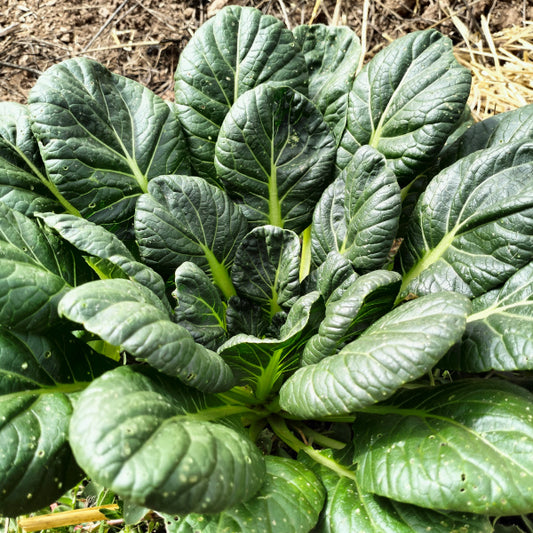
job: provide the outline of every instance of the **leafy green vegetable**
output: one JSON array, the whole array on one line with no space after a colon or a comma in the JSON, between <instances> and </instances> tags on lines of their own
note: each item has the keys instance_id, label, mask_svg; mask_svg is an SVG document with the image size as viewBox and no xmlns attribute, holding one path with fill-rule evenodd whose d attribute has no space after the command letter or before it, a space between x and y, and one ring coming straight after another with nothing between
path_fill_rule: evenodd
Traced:
<instances>
[{"instance_id":1,"label":"leafy green vegetable","mask_svg":"<svg viewBox=\"0 0 533 533\"><path fill-rule=\"evenodd\" d=\"M467 103L471 74L454 59L451 42L434 30L415 32L393 42L362 67L360 41L349 28L312 25L288 29L278 20L249 7L228 6L206 22L185 47L175 74L176 104L166 102L139 84L116 75L90 59L70 59L45 71L31 91L28 106L0 102L0 514L8 516L40 511L85 477L110 499L121 499L120 516L130 523L159 513L168 531L213 533L222 531L403 533L522 530L533 510L533 383L531 379L533 296L533 106L525 106L474 124Z\"/></svg>"}]
</instances>

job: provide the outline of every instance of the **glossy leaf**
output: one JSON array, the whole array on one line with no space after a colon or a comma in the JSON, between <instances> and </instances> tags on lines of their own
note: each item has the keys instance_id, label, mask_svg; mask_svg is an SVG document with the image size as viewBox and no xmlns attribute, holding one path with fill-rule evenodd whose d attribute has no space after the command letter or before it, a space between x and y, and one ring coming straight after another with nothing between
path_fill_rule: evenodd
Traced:
<instances>
[{"instance_id":1,"label":"glossy leaf","mask_svg":"<svg viewBox=\"0 0 533 533\"><path fill-rule=\"evenodd\" d=\"M455 293L438 293L411 301L390 312L376 322L354 341L346 345L340 352L317 363L301 368L286 381L280 391L280 406L291 414L303 418L321 417L350 413L388 398L402 386L420 377L430 370L435 364L461 336L464 331L470 303L466 297Z\"/></svg>"},{"instance_id":2,"label":"glossy leaf","mask_svg":"<svg viewBox=\"0 0 533 533\"><path fill-rule=\"evenodd\" d=\"M86 389L77 402L70 424L70 441L77 461L92 478L134 504L169 513L218 512L249 499L262 486L265 470L264 461L257 447L242 434L226 425L195 417L193 413L207 409L214 404L208 397L145 369L126 366L105 374Z\"/></svg>"},{"instance_id":3,"label":"glossy leaf","mask_svg":"<svg viewBox=\"0 0 533 533\"><path fill-rule=\"evenodd\" d=\"M175 75L176 85L176 101L191 153L193 166L199 175L214 183L218 182L213 164L216 142L221 124L233 103L245 92L265 82L290 86L305 92L307 83L307 71L304 57L295 42L292 34L280 21L253 8L237 6L228 6L201 26L181 53Z\"/></svg>"},{"instance_id":4,"label":"glossy leaf","mask_svg":"<svg viewBox=\"0 0 533 533\"><path fill-rule=\"evenodd\" d=\"M510 515L530 512L533 500L533 432L532 395L526 390L503 381L487 380L466 382L409 392L400 397L391 407L385 406L378 408L382 416L360 415L354 426L355 461L358 465L358 477L362 489L398 500L428 507L492 515Z\"/></svg>"},{"instance_id":5,"label":"glossy leaf","mask_svg":"<svg viewBox=\"0 0 533 533\"><path fill-rule=\"evenodd\" d=\"M150 265L166 272L173 271L181 264L186 261L194 262L213 278L228 297L233 290L229 284L228 270L231 266L237 246L247 232L247 223L239 207L235 205L223 191L200 178L185 176L162 176L153 180L149 185L149 194L141 196L138 202L135 215L135 231L143 259Z\"/></svg>"},{"instance_id":6,"label":"glossy leaf","mask_svg":"<svg viewBox=\"0 0 533 533\"><path fill-rule=\"evenodd\" d=\"M462 114L469 94L471 79L471 73L459 64L453 55L452 42L434 29L410 33L397 39L374 57L357 76L349 96L347 125L336 161L343 169L359 147L368 144L375 148L384 155L402 185L412 180L437 156Z\"/></svg>"},{"instance_id":7,"label":"glossy leaf","mask_svg":"<svg viewBox=\"0 0 533 533\"><path fill-rule=\"evenodd\" d=\"M60 299L76 280L76 270L75 263L63 244L54 235L48 234L33 220L0 202L0 323L5 326L20 330L43 330L58 322L57 305Z\"/></svg>"},{"instance_id":8,"label":"glossy leaf","mask_svg":"<svg viewBox=\"0 0 533 533\"><path fill-rule=\"evenodd\" d=\"M365 146L358 151L336 180L324 192L314 212L312 230L312 254L313 262L318 265L324 261L329 252L336 251L346 256L352 263L356 270L365 272L383 267L387 261L389 253L397 233L401 211L401 192L394 175L388 167L384 157L371 147Z\"/></svg>"},{"instance_id":9,"label":"glossy leaf","mask_svg":"<svg viewBox=\"0 0 533 533\"><path fill-rule=\"evenodd\" d=\"M401 276L395 272L380 270L363 275L356 279L350 287L346 289L340 297L333 302L328 302L324 319L320 324L318 331L307 343L302 355L302 363L306 365L318 363L319 361L336 353L348 342L354 339L356 335L362 332L376 320L392 309L401 281Z\"/></svg>"},{"instance_id":10,"label":"glossy leaf","mask_svg":"<svg viewBox=\"0 0 533 533\"><path fill-rule=\"evenodd\" d=\"M176 291L173 293L177 300L175 310L174 320L190 332L195 341L213 350L227 338L225 312L226 310L217 289L211 282L208 276L196 265L190 262L186 262L176 269L175 278Z\"/></svg>"},{"instance_id":11,"label":"glossy leaf","mask_svg":"<svg viewBox=\"0 0 533 533\"><path fill-rule=\"evenodd\" d=\"M492 533L492 526L488 517L472 514L433 510L399 502L362 491L358 485L355 475L356 469L355 465L345 466L341 461L338 472L317 464L314 469L325 486L327 494L327 502L315 533L340 533L353 532L376 533L425 533L429 531L439 533L446 533L464 531L475 531L479 533ZM339 472L347 472L348 475L340 475Z\"/></svg>"},{"instance_id":12,"label":"glossy leaf","mask_svg":"<svg viewBox=\"0 0 533 533\"><path fill-rule=\"evenodd\" d=\"M335 155L335 142L320 112L306 97L288 87L279 87L266 84L245 93L237 100L224 120L216 146L216 167L219 178L232 198L240 204L246 217L252 225L273 225L289 229L298 233L305 229L311 221L312 211L322 192L332 179Z\"/></svg>"},{"instance_id":13,"label":"glossy leaf","mask_svg":"<svg viewBox=\"0 0 533 533\"><path fill-rule=\"evenodd\" d=\"M85 58L74 58L55 65L41 75L30 92L29 105L33 130L40 143L40 148L44 163L51 180L63 196L86 218L115 230L132 220L136 198L147 190L148 181L158 175L189 171L184 137L172 106L135 81L114 74L95 61Z\"/></svg>"},{"instance_id":14,"label":"glossy leaf","mask_svg":"<svg viewBox=\"0 0 533 533\"><path fill-rule=\"evenodd\" d=\"M316 272L316 285L325 301L334 301L341 297L344 292L357 280L358 274L355 272L351 263L345 256L335 251L328 253L325 260L319 267Z\"/></svg>"},{"instance_id":15,"label":"glossy leaf","mask_svg":"<svg viewBox=\"0 0 533 533\"><path fill-rule=\"evenodd\" d=\"M178 377L186 383L201 390L214 391L226 390L232 386L233 376L229 368L217 354L196 343L186 329L171 321L166 308L153 292L137 283L122 279L111 279L87 283L71 291L61 301L59 307L60 314L71 320L82 324L86 330L92 332L111 345L118 346L132 354L138 361L145 361L151 366L168 375Z\"/></svg>"},{"instance_id":16,"label":"glossy leaf","mask_svg":"<svg viewBox=\"0 0 533 533\"><path fill-rule=\"evenodd\" d=\"M530 263L511 276L501 289L495 289L473 300L472 305L472 314L468 317L466 330L461 343L455 347L441 363L442 368L456 368L470 372L528 370L533 369L533 263Z\"/></svg>"},{"instance_id":17,"label":"glossy leaf","mask_svg":"<svg viewBox=\"0 0 533 533\"><path fill-rule=\"evenodd\" d=\"M83 475L73 459L67 439L68 426L72 408L69 393L82 390L94 376L111 367L111 362L99 357L72 336L67 340L61 339L57 333L49 337L32 334L16 334L0 327L0 441L2 445L0 449L0 514L12 517L39 509L51 503L73 485L79 481ZM72 352L76 353L76 359L68 357Z\"/></svg>"},{"instance_id":18,"label":"glossy leaf","mask_svg":"<svg viewBox=\"0 0 533 533\"><path fill-rule=\"evenodd\" d=\"M137 261L125 244L115 235L104 228L82 218L66 214L41 214L37 214L50 227L59 233L61 237L69 242L78 249L100 259L106 260L119 271L112 277L122 277L134 280L154 291L165 304L167 301L165 283L159 274L145 265ZM104 268L100 262L99 267ZM95 262L93 266L99 264Z\"/></svg>"},{"instance_id":19,"label":"glossy leaf","mask_svg":"<svg viewBox=\"0 0 533 533\"><path fill-rule=\"evenodd\" d=\"M264 484L256 496L241 505L230 508L215 516L191 515L184 517L163 516L167 523L167 531L174 533L213 533L226 531L234 533L249 533L257 530L256 526L260 523L261 533L308 533L316 523L324 501L324 488L312 471L297 461L286 458L267 456L265 460L266 464L266 475Z\"/></svg>"},{"instance_id":20,"label":"glossy leaf","mask_svg":"<svg viewBox=\"0 0 533 533\"><path fill-rule=\"evenodd\" d=\"M31 131L27 106L11 102L0 102L0 200L10 207L26 215L30 215L37 211L44 211L60 209L60 205L47 186L48 182L45 176L45 172L36 141Z\"/></svg>"},{"instance_id":21,"label":"glossy leaf","mask_svg":"<svg viewBox=\"0 0 533 533\"><path fill-rule=\"evenodd\" d=\"M406 238L400 250L401 267L405 274L402 290L403 296L410 292L418 295L443 290L455 290L470 297L477 296L502 284L514 273L533 259L533 181L531 177L533 170L533 143L525 142L506 145L471 154L446 169L433 179L418 202L407 230Z\"/></svg>"},{"instance_id":22,"label":"glossy leaf","mask_svg":"<svg viewBox=\"0 0 533 533\"><path fill-rule=\"evenodd\" d=\"M348 95L353 83L361 52L361 45L357 36L350 28L341 26L328 26L321 24L297 26L293 31L296 40L303 52L309 74L308 96L317 106L334 135L339 144L346 124Z\"/></svg>"},{"instance_id":23,"label":"glossy leaf","mask_svg":"<svg viewBox=\"0 0 533 533\"><path fill-rule=\"evenodd\" d=\"M441 169L466 156L478 150L503 144L529 140L533 140L533 103L509 111L497 114L474 124L469 128L457 139L443 150L439 157Z\"/></svg>"},{"instance_id":24,"label":"glossy leaf","mask_svg":"<svg viewBox=\"0 0 533 533\"><path fill-rule=\"evenodd\" d=\"M237 250L231 276L233 284L238 294L260 304L270 318L284 306L289 306L299 295L299 264L300 245L299 238L294 232L273 226L262 226L254 229L242 240Z\"/></svg>"}]
</instances>

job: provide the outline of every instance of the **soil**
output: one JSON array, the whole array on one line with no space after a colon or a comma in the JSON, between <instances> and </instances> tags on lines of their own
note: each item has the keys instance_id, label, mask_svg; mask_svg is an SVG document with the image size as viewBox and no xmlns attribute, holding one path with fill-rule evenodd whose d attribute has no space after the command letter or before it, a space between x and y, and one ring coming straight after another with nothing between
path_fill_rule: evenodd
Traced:
<instances>
[{"instance_id":1,"label":"soil","mask_svg":"<svg viewBox=\"0 0 533 533\"><path fill-rule=\"evenodd\" d=\"M0 100L25 102L29 91L39 74L57 62L71 57L84 56L95 58L113 71L139 81L164 98L173 100L173 74L181 51L196 29L207 19L227 4L254 6L285 21L289 27L314 22L348 25L360 36L363 22L363 0L310 0L306 1L276 0L189 0L181 1L157 0L0 0ZM457 16L471 32L480 32L481 16L487 16L492 33L511 26L520 26L533 19L533 7L530 0L370 0L369 5L367 31L368 58L393 39L414 30L435 27L458 44L462 39L450 16ZM313 7L320 6L314 17Z\"/></svg>"}]
</instances>

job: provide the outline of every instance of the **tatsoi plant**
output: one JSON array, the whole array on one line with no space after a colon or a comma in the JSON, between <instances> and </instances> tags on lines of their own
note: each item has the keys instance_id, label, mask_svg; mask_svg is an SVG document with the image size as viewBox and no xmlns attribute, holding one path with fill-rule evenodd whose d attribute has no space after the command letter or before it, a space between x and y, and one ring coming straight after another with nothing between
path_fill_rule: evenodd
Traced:
<instances>
[{"instance_id":1,"label":"tatsoi plant","mask_svg":"<svg viewBox=\"0 0 533 533\"><path fill-rule=\"evenodd\" d=\"M38 79L26 106L3 102L0 113L0 515L14 516L43 508L86 476L117 494L131 514L140 517L148 508L166 516L173 531L288 532L491 532L499 517L533 513L533 205L533 105L474 124L466 107L471 75L455 61L450 41L434 30L412 33L390 44L356 74L361 49L355 34L345 27L301 26L290 32L281 22L254 9L231 6L204 24L183 51L176 71L176 103L167 103L137 83L114 74L90 59L70 59L51 68Z\"/></svg>"}]
</instances>

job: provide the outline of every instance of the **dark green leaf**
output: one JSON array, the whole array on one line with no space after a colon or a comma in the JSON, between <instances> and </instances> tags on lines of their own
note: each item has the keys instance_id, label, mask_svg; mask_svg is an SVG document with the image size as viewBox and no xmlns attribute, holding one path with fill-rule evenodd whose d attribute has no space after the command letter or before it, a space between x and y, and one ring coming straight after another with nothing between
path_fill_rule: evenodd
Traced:
<instances>
[{"instance_id":1,"label":"dark green leaf","mask_svg":"<svg viewBox=\"0 0 533 533\"><path fill-rule=\"evenodd\" d=\"M433 179L419 200L407 230L406 238L400 250L401 267L405 274L402 290L404 296L409 292L420 294L444 290L455 290L470 297L477 296L502 284L519 269L531 261L533 256L533 143L527 142L506 145L471 154L444 170Z\"/></svg>"},{"instance_id":2,"label":"dark green leaf","mask_svg":"<svg viewBox=\"0 0 533 533\"><path fill-rule=\"evenodd\" d=\"M249 91L237 100L224 120L216 146L216 166L218 175L232 198L240 204L247 219L255 226L270 224L292 230L299 234L311 223L312 210L324 189L332 179L335 154L335 142L320 112L306 97L290 88L273 86L266 84Z\"/></svg>"},{"instance_id":3,"label":"dark green leaf","mask_svg":"<svg viewBox=\"0 0 533 533\"><path fill-rule=\"evenodd\" d=\"M384 155L402 185L408 183L436 157L462 115L470 89L471 75L467 69L459 65L453 54L452 41L433 29L411 33L396 40L375 56L357 76L349 96L347 125L337 159L340 168L344 168L359 147L366 144L371 145Z\"/></svg>"},{"instance_id":4,"label":"dark green leaf","mask_svg":"<svg viewBox=\"0 0 533 533\"><path fill-rule=\"evenodd\" d=\"M44 163L51 180L63 196L86 217L97 223L109 225L114 231L119 225L131 222L136 198L147 189L147 182L155 176L189 171L184 137L172 106L135 81L114 74L98 63L86 58L74 58L55 65L41 75L30 93L29 104L33 130L39 141Z\"/></svg>"},{"instance_id":5,"label":"dark green leaf","mask_svg":"<svg viewBox=\"0 0 533 533\"><path fill-rule=\"evenodd\" d=\"M357 36L349 27L333 26L328 26L320 24L298 26L292 31L304 55L309 73L309 85L308 92L309 98L318 106L339 144L342 137L346 123L348 95L353 83L361 52L361 46Z\"/></svg>"},{"instance_id":6,"label":"dark green leaf","mask_svg":"<svg viewBox=\"0 0 533 533\"><path fill-rule=\"evenodd\" d=\"M470 372L482 372L490 370L506 371L519 370L533 370L532 348L533 342L533 263L530 263L511 276L501 289L495 289L473 300L472 307L472 314L468 317L466 330L461 343L455 347L441 363L442 368L456 368Z\"/></svg>"},{"instance_id":7,"label":"dark green leaf","mask_svg":"<svg viewBox=\"0 0 533 533\"><path fill-rule=\"evenodd\" d=\"M362 491L358 485L355 475L356 467L350 464L347 468L343 463L332 458L335 463L339 463L340 468L336 471L316 463L314 470L326 488L327 502L315 533L345 533L349 532L374 533L426 533L430 531L436 533L455 533L471 531L478 533L492 533L492 527L489 518L479 515L433 510L402 503ZM345 471L349 475L342 475Z\"/></svg>"},{"instance_id":8,"label":"dark green leaf","mask_svg":"<svg viewBox=\"0 0 533 533\"><path fill-rule=\"evenodd\" d=\"M236 253L234 265L231 274L231 279L238 294L260 304L270 318L280 311L282 306L290 306L299 295L299 268L300 244L298 236L292 231L273 226L263 226L254 229L242 240Z\"/></svg>"},{"instance_id":9,"label":"dark green leaf","mask_svg":"<svg viewBox=\"0 0 533 533\"><path fill-rule=\"evenodd\" d=\"M369 328L356 340L348 344L338 353L315 364L301 368L286 381L280 391L280 406L291 414L304 418L309 418L350 413L388 398L403 385L420 377L430 370L436 363L463 334L471 302L465 297L456 293L438 293L411 301L388 313Z\"/></svg>"},{"instance_id":10,"label":"dark green leaf","mask_svg":"<svg viewBox=\"0 0 533 533\"><path fill-rule=\"evenodd\" d=\"M280 21L253 8L229 5L200 27L191 39L181 54L175 75L176 83L176 101L192 155L192 163L199 175L214 183L218 182L213 164L216 142L221 124L233 103L245 92L264 82L287 85L301 91L306 91L307 71L304 58L291 33Z\"/></svg>"},{"instance_id":11,"label":"dark green leaf","mask_svg":"<svg viewBox=\"0 0 533 533\"><path fill-rule=\"evenodd\" d=\"M27 107L13 102L0 102L0 199L8 206L26 215L30 215L37 211L46 211L60 208L59 202L55 199L47 186L49 182L45 177L45 172L36 141L30 129L29 115Z\"/></svg>"},{"instance_id":12,"label":"dark green leaf","mask_svg":"<svg viewBox=\"0 0 533 533\"><path fill-rule=\"evenodd\" d=\"M214 349L225 340L227 334L226 330L225 307L216 288L211 282L208 276L196 265L190 262L185 262L176 270L175 277L176 290L174 294L177 300L175 311L174 320L190 332L195 341L209 348Z\"/></svg>"},{"instance_id":13,"label":"dark green leaf","mask_svg":"<svg viewBox=\"0 0 533 533\"><path fill-rule=\"evenodd\" d=\"M268 395L281 376L297 367L301 353L300 348L307 339L311 331L315 330L324 313L322 300L319 293L315 291L304 295L297 300L291 308L285 322L281 328L279 338L260 338L256 336L244 334L235 335L219 348L219 353L234 370L237 376L254 385L257 395L261 396L263 392Z\"/></svg>"},{"instance_id":14,"label":"dark green leaf","mask_svg":"<svg viewBox=\"0 0 533 533\"><path fill-rule=\"evenodd\" d=\"M69 284L75 282L75 269L72 259L57 238L50 234L46 234L35 221L16 211L12 210L6 205L0 202L0 324L20 330L42 330L58 322L57 305L60 299L69 289Z\"/></svg>"},{"instance_id":15,"label":"dark green leaf","mask_svg":"<svg viewBox=\"0 0 533 533\"><path fill-rule=\"evenodd\" d=\"M166 513L218 512L247 500L257 492L263 481L265 468L263 459L257 447L242 434L226 425L195 417L193 413L204 410L206 415L212 402L209 398L174 381L149 371L125 366L105 374L89 386L78 399L71 421L69 438L77 461L92 478L133 503Z\"/></svg>"},{"instance_id":16,"label":"dark green leaf","mask_svg":"<svg viewBox=\"0 0 533 533\"><path fill-rule=\"evenodd\" d=\"M97 375L112 366L112 362L99 357L73 337L61 338L60 332L54 332L53 336L45 337L33 334L16 334L0 327L0 514L11 517L37 510L51 503L83 477L72 456L67 439L67 431L72 408L68 394L81 390ZM75 358L68 358L73 353L77 354Z\"/></svg>"},{"instance_id":17,"label":"dark green leaf","mask_svg":"<svg viewBox=\"0 0 533 533\"><path fill-rule=\"evenodd\" d=\"M391 406L376 407L383 416L363 415L357 418L354 428L355 461L358 465L358 477L364 490L402 501L426 507L494 515L510 515L530 512L533 504L533 396L526 390L508 383L494 380L471 381L405 393Z\"/></svg>"},{"instance_id":18,"label":"dark green leaf","mask_svg":"<svg viewBox=\"0 0 533 533\"><path fill-rule=\"evenodd\" d=\"M338 178L324 193L313 214L312 239L312 256L315 264L322 263L330 251L337 251L347 257L357 271L369 271L383 267L387 260L398 229L401 207L401 192L394 175L388 167L384 157L374 149L368 146L360 148Z\"/></svg>"},{"instance_id":19,"label":"dark green leaf","mask_svg":"<svg viewBox=\"0 0 533 533\"><path fill-rule=\"evenodd\" d=\"M266 456L266 476L264 484L255 497L240 505L230 508L216 516L194 515L183 517L164 516L169 533L214 533L218 532L247 533L255 531L259 524L261 533L308 533L316 523L324 501L324 488L313 472L295 460L271 456Z\"/></svg>"},{"instance_id":20,"label":"dark green leaf","mask_svg":"<svg viewBox=\"0 0 533 533\"><path fill-rule=\"evenodd\" d=\"M200 178L187 176L162 176L151 181L149 185L149 194L142 195L138 202L135 215L135 230L142 256L147 263L166 272L174 271L179 265L186 261L194 262L213 278L215 282L227 296L231 295L232 288L227 286L229 282L227 271L231 266L237 245L247 233L247 223L238 206L234 204L223 191Z\"/></svg>"},{"instance_id":21,"label":"dark green leaf","mask_svg":"<svg viewBox=\"0 0 533 533\"><path fill-rule=\"evenodd\" d=\"M314 364L327 357L335 354L348 342L354 339L356 335L362 332L376 320L392 309L401 283L401 276L393 271L378 270L361 276L334 301L327 304L324 319L321 323L317 333L307 343L302 355L302 363L306 365Z\"/></svg>"},{"instance_id":22,"label":"dark green leaf","mask_svg":"<svg viewBox=\"0 0 533 533\"><path fill-rule=\"evenodd\" d=\"M351 262L343 255L335 251L328 253L324 261L317 270L317 278L316 283L317 287L325 301L334 301L341 297L344 292L355 282L358 276L353 269Z\"/></svg>"},{"instance_id":23,"label":"dark green leaf","mask_svg":"<svg viewBox=\"0 0 533 533\"><path fill-rule=\"evenodd\" d=\"M128 278L138 282L154 291L165 304L167 301L165 284L162 278L152 269L137 261L127 247L115 235L104 228L84 219L67 214L39 214L38 216L44 220L47 225L59 233L63 239L67 240L78 249L100 259L108 260L110 266L105 267L101 262L92 262L92 267L107 269L107 273L116 268L117 272L110 277L119 277Z\"/></svg>"},{"instance_id":24,"label":"dark green leaf","mask_svg":"<svg viewBox=\"0 0 533 533\"><path fill-rule=\"evenodd\" d=\"M208 391L217 391L229 389L233 382L233 376L230 369L218 355L195 342L186 329L171 321L165 306L152 291L137 283L122 279L111 279L87 283L70 291L61 301L59 307L60 314L75 322L82 323L86 330L95 334L111 345L120 346L140 361L144 361L165 374L178 377L191 386Z\"/></svg>"}]
</instances>

